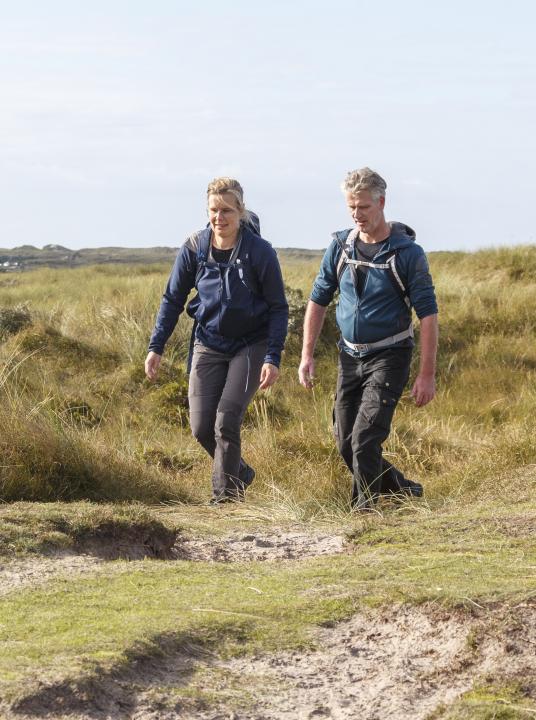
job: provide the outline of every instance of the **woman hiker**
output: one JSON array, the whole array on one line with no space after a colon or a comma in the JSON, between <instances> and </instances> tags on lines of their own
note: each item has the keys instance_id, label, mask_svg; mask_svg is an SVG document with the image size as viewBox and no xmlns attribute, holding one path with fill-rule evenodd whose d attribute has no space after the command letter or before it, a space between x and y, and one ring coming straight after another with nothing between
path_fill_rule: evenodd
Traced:
<instances>
[{"instance_id":1,"label":"woman hiker","mask_svg":"<svg viewBox=\"0 0 536 720\"><path fill-rule=\"evenodd\" d=\"M179 251L160 305L145 364L146 375L151 381L156 378L166 342L173 331L191 290L195 287L197 294L187 307L187 312L195 321L189 361L189 401L190 423L193 435L213 459L211 504L243 500L246 489L255 477L255 471L241 457L240 429L246 409L258 388L266 390L276 382L288 323L288 309L279 262L272 246L257 233L258 219L250 216L244 204L242 188L237 180L221 176L210 183L207 190L208 226L188 238Z\"/></svg>"}]
</instances>

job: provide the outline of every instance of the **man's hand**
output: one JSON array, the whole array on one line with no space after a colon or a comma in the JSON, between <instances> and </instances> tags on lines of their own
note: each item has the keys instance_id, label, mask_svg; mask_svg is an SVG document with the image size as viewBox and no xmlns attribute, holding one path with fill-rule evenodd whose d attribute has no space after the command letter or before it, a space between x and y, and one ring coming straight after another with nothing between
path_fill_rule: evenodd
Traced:
<instances>
[{"instance_id":1,"label":"man's hand","mask_svg":"<svg viewBox=\"0 0 536 720\"><path fill-rule=\"evenodd\" d=\"M436 358L438 339L438 321L437 314L423 317L420 322L420 334L421 352L419 372L412 389L411 394L415 399L416 406L422 407L429 403L434 397L436 392L435 383L435 378Z\"/></svg>"},{"instance_id":2,"label":"man's hand","mask_svg":"<svg viewBox=\"0 0 536 720\"><path fill-rule=\"evenodd\" d=\"M301 384L306 388L310 390L313 386L315 365L313 357L306 357L301 360L298 372L300 384Z\"/></svg>"},{"instance_id":3,"label":"man's hand","mask_svg":"<svg viewBox=\"0 0 536 720\"><path fill-rule=\"evenodd\" d=\"M279 369L274 365L270 363L264 363L261 369L260 380L260 384L259 388L262 390L265 390L274 385L278 378L279 374Z\"/></svg>"},{"instance_id":4,"label":"man's hand","mask_svg":"<svg viewBox=\"0 0 536 720\"><path fill-rule=\"evenodd\" d=\"M322 327L326 313L327 308L316 303L310 300L307 306L304 319L303 342L301 361L298 373L300 382L305 388L309 389L313 388L314 372L315 366L313 357L314 349Z\"/></svg>"},{"instance_id":5,"label":"man's hand","mask_svg":"<svg viewBox=\"0 0 536 720\"><path fill-rule=\"evenodd\" d=\"M435 385L435 380L434 376L426 376L419 374L416 379L411 392L411 396L414 396L416 407L422 407L429 403L434 398L436 390Z\"/></svg>"},{"instance_id":6,"label":"man's hand","mask_svg":"<svg viewBox=\"0 0 536 720\"><path fill-rule=\"evenodd\" d=\"M149 352L145 361L145 372L148 379L152 381L156 379L161 361L161 355L160 355L152 351Z\"/></svg>"}]
</instances>

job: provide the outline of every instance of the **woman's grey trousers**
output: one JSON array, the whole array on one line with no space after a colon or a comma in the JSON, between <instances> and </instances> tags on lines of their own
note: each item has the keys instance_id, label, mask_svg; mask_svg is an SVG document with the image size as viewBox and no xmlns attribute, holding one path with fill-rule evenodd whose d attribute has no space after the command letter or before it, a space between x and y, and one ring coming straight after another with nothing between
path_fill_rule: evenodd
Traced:
<instances>
[{"instance_id":1,"label":"woman's grey trousers","mask_svg":"<svg viewBox=\"0 0 536 720\"><path fill-rule=\"evenodd\" d=\"M194 345L192 364L189 381L189 395L190 423L193 435L202 446L213 458L212 482L214 499L237 498L254 478L254 472L241 457L240 429L248 405L258 388L267 345L266 340L246 347L231 355L213 350L196 341Z\"/></svg>"}]
</instances>

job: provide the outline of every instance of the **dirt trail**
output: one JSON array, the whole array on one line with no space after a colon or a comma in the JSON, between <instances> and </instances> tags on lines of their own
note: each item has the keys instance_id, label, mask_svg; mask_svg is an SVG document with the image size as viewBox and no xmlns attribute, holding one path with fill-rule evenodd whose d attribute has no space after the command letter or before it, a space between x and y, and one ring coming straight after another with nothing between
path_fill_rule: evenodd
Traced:
<instances>
[{"instance_id":1,"label":"dirt trail","mask_svg":"<svg viewBox=\"0 0 536 720\"><path fill-rule=\"evenodd\" d=\"M85 555L62 554L50 557L39 556L20 560L0 561L0 596L30 587L39 587L54 579L61 577L75 577L83 575L96 573L104 565L104 561L96 557Z\"/></svg>"},{"instance_id":2,"label":"dirt trail","mask_svg":"<svg viewBox=\"0 0 536 720\"><path fill-rule=\"evenodd\" d=\"M283 653L267 657L236 660L226 667L240 675L245 685L265 688L253 707L236 715L241 720L277 720L329 718L336 720L409 720L422 720L442 704L449 705L482 678L506 681L510 678L530 686L533 700L536 695L536 608L520 608L504 617L498 611L492 622L472 619L459 613L442 613L430 608L399 607L389 612L361 614L331 630L323 630L318 635L318 651L309 653ZM209 712L190 715L200 720L223 720L224 714ZM150 713L137 715L137 720L156 720ZM473 645L473 638L479 638L477 645Z\"/></svg>"}]
</instances>

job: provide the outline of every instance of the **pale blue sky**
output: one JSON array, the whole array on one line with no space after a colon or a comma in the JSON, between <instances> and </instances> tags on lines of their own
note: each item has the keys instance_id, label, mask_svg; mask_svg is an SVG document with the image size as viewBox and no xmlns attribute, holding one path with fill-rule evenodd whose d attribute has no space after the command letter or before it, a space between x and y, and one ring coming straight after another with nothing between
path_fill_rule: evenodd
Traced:
<instances>
[{"instance_id":1,"label":"pale blue sky","mask_svg":"<svg viewBox=\"0 0 536 720\"><path fill-rule=\"evenodd\" d=\"M419 0L375 3L343 0L255 3L242 1L100 0L0 0L0 247L56 243L70 247L181 245L185 235L204 224L206 184L217 174L235 175L244 185L247 204L260 214L264 234L275 246L326 247L331 231L350 226L338 185L347 171L366 164L377 170L388 180L387 217L412 224L424 249L472 249L490 245L536 242L532 209L536 195L536 4L531 0L455 0L436 4Z\"/></svg>"}]
</instances>

